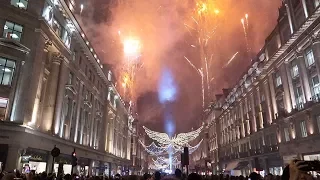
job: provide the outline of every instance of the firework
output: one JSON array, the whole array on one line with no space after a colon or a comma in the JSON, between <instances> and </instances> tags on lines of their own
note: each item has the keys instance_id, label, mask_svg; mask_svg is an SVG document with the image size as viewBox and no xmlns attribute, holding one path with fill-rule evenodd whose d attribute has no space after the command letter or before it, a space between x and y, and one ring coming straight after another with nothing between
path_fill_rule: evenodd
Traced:
<instances>
[{"instance_id":1,"label":"firework","mask_svg":"<svg viewBox=\"0 0 320 180\"><path fill-rule=\"evenodd\" d=\"M226 67L231 63L238 54L238 52L236 52L230 59L225 66Z\"/></svg>"},{"instance_id":2,"label":"firework","mask_svg":"<svg viewBox=\"0 0 320 180\"><path fill-rule=\"evenodd\" d=\"M242 17L241 21L243 28L245 39L246 45L247 53L249 53L249 46L248 42L247 29L245 23L245 21Z\"/></svg>"},{"instance_id":3,"label":"firework","mask_svg":"<svg viewBox=\"0 0 320 180\"><path fill-rule=\"evenodd\" d=\"M249 25L248 14L245 14L246 24L247 28L246 26L247 30L249 29Z\"/></svg>"}]
</instances>

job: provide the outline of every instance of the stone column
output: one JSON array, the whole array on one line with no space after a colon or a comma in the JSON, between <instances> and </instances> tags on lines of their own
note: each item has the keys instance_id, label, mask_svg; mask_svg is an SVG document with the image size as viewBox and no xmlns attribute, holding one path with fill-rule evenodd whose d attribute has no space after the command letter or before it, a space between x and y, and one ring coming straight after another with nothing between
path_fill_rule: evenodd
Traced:
<instances>
[{"instance_id":1,"label":"stone column","mask_svg":"<svg viewBox=\"0 0 320 180\"><path fill-rule=\"evenodd\" d=\"M306 0L301 0L302 2L302 3L304 14L306 18L307 19L309 15L308 16L308 11L307 7Z\"/></svg>"},{"instance_id":2,"label":"stone column","mask_svg":"<svg viewBox=\"0 0 320 180\"><path fill-rule=\"evenodd\" d=\"M270 102L270 98L271 100L272 107L273 113L274 114L271 114L271 110L270 109L270 114L269 116L271 117L270 121L272 124L272 119L276 119L276 114L278 114L278 109L275 94L274 80L272 76L272 74L268 75L269 86L270 94L269 93L267 94L272 96L269 98L269 103L267 101L268 107L271 105L269 104ZM281 79L282 81L282 78ZM266 85L267 87L267 84ZM269 112L269 109L268 110Z\"/></svg>"},{"instance_id":3,"label":"stone column","mask_svg":"<svg viewBox=\"0 0 320 180\"><path fill-rule=\"evenodd\" d=\"M296 56L299 66L301 80L302 86L303 84L303 89L305 101L306 102L310 101L312 97L310 88L308 75L305 63L305 60L303 54L299 52L299 53L296 54Z\"/></svg>"},{"instance_id":4,"label":"stone column","mask_svg":"<svg viewBox=\"0 0 320 180\"><path fill-rule=\"evenodd\" d=\"M320 34L318 34L318 35L311 38L312 42L312 51L315 59L315 63L317 70L319 76L320 74L320 37L319 39Z\"/></svg>"},{"instance_id":5,"label":"stone column","mask_svg":"<svg viewBox=\"0 0 320 180\"><path fill-rule=\"evenodd\" d=\"M256 115L255 108L254 95L252 94L254 93L250 94L250 102L248 103L251 103L251 107L252 119L252 131L255 132L257 131Z\"/></svg>"},{"instance_id":6,"label":"stone column","mask_svg":"<svg viewBox=\"0 0 320 180\"><path fill-rule=\"evenodd\" d=\"M283 85L284 93L284 101L285 107L288 112L291 112L292 110L296 105L295 97L293 89L292 80L291 74L290 71L287 66L288 66L288 63L286 62L282 64L280 68L281 77Z\"/></svg>"},{"instance_id":7,"label":"stone column","mask_svg":"<svg viewBox=\"0 0 320 180\"><path fill-rule=\"evenodd\" d=\"M64 57L64 59L61 63L59 77L58 84L58 88L56 94L56 99L54 115L54 120L53 124L54 134L58 134L61 121L62 110L65 93L65 87L67 80L67 73L68 71L66 59ZM61 137L61 134L60 135Z\"/></svg>"},{"instance_id":8,"label":"stone column","mask_svg":"<svg viewBox=\"0 0 320 180\"><path fill-rule=\"evenodd\" d=\"M5 170L7 171L11 171L18 168L18 169L20 168L21 154L22 151L24 149L19 146L21 145L10 144L8 150L8 152L5 166Z\"/></svg>"},{"instance_id":9,"label":"stone column","mask_svg":"<svg viewBox=\"0 0 320 180\"><path fill-rule=\"evenodd\" d=\"M293 21L292 11L290 9L288 4L286 3L285 5L287 13L289 24L291 32L292 35L295 29L294 26L295 28Z\"/></svg>"},{"instance_id":10,"label":"stone column","mask_svg":"<svg viewBox=\"0 0 320 180\"><path fill-rule=\"evenodd\" d=\"M272 76L269 76L268 77L270 82L270 77L271 77L271 83L268 83L268 79L263 82L265 95L267 107L267 117L266 115L267 119L265 121L269 123L267 124L272 124L273 118L274 118L274 114L272 112L271 102L269 101L272 101L274 99L275 102L275 97L272 96L272 92L271 94L271 98L270 95L270 91L272 87L271 84L273 85L273 81ZM273 90L274 92L274 89Z\"/></svg>"},{"instance_id":11,"label":"stone column","mask_svg":"<svg viewBox=\"0 0 320 180\"><path fill-rule=\"evenodd\" d=\"M52 126L53 122L54 110L55 112L56 97L58 88L58 84L60 68L61 62L63 58L60 53L54 53L52 57L51 67L50 69L50 73L47 86L46 97L43 110L42 130L45 131L54 130Z\"/></svg>"},{"instance_id":12,"label":"stone column","mask_svg":"<svg viewBox=\"0 0 320 180\"><path fill-rule=\"evenodd\" d=\"M83 87L83 83L82 80L80 84L79 82L80 87L77 98L76 115L76 119L74 131L72 133L74 134L73 138L74 142L77 142L78 134L78 128L80 128L79 125L80 117L80 113L82 112L80 112L82 101L81 102Z\"/></svg>"}]
</instances>

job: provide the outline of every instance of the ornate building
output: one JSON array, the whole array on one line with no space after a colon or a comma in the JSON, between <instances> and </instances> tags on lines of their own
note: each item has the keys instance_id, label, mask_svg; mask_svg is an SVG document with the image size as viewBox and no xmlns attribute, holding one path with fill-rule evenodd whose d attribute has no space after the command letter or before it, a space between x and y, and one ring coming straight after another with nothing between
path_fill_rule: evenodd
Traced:
<instances>
[{"instance_id":1,"label":"ornate building","mask_svg":"<svg viewBox=\"0 0 320 180\"><path fill-rule=\"evenodd\" d=\"M320 37L319 32L320 12L318 0L285 0L279 10L279 16L277 25L265 41L265 45L257 55L249 69L237 84L226 95L217 99L217 103L221 106L219 116L209 115L207 120L209 124L209 143L211 158L211 163L214 172L226 172L236 175L247 175L253 171L259 171L262 175L267 173L282 174L282 167L294 158L309 160L320 159L320 116L319 112L320 84L319 80L320 70ZM214 107L212 114L217 111Z\"/></svg>"},{"instance_id":2,"label":"ornate building","mask_svg":"<svg viewBox=\"0 0 320 180\"><path fill-rule=\"evenodd\" d=\"M0 15L0 80L0 167L10 170L17 168L24 171L32 169L39 173L43 171L57 171L59 163L64 163L63 169L65 173L71 173L71 154L75 148L78 161L77 172L84 175L91 174L103 174L127 173L131 162L131 128L132 118L115 87L112 72L102 64L74 15L84 8L72 0L1 0ZM60 154L54 161L50 153L54 146L60 149Z\"/></svg>"}]
</instances>

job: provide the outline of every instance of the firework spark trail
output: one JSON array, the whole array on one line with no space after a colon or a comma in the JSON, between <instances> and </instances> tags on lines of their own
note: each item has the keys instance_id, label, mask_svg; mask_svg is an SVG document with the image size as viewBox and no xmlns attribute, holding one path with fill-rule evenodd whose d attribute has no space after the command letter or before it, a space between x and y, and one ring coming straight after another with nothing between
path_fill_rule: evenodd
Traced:
<instances>
[{"instance_id":1,"label":"firework spark trail","mask_svg":"<svg viewBox=\"0 0 320 180\"><path fill-rule=\"evenodd\" d=\"M249 53L249 47L248 43L247 32L244 19L242 17L241 21L243 28L245 37L246 45L247 52Z\"/></svg>"},{"instance_id":2,"label":"firework spark trail","mask_svg":"<svg viewBox=\"0 0 320 180\"><path fill-rule=\"evenodd\" d=\"M207 86L208 94L210 92L210 88L209 75L209 71L207 58L206 57L204 58L205 62L206 74Z\"/></svg>"},{"instance_id":3,"label":"firework spark trail","mask_svg":"<svg viewBox=\"0 0 320 180\"><path fill-rule=\"evenodd\" d=\"M236 52L230 59L225 66L226 67L231 63L238 54L240 52Z\"/></svg>"},{"instance_id":4,"label":"firework spark trail","mask_svg":"<svg viewBox=\"0 0 320 180\"><path fill-rule=\"evenodd\" d=\"M247 31L249 29L249 25L248 14L245 14L246 24Z\"/></svg>"},{"instance_id":5,"label":"firework spark trail","mask_svg":"<svg viewBox=\"0 0 320 180\"><path fill-rule=\"evenodd\" d=\"M205 96L204 92L205 94L204 87L204 76L202 68L201 69L197 69L195 65L185 56L183 57L186 59L190 66L194 68L201 77L202 93L202 105L204 109L205 103Z\"/></svg>"}]
</instances>

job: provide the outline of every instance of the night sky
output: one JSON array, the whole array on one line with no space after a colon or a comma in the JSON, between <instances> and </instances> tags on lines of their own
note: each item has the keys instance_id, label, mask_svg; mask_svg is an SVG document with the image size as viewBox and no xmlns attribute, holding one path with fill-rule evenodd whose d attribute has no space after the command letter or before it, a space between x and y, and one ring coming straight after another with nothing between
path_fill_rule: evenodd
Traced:
<instances>
[{"instance_id":1,"label":"night sky","mask_svg":"<svg viewBox=\"0 0 320 180\"><path fill-rule=\"evenodd\" d=\"M82 15L77 17L85 26L85 30L101 59L112 66L117 75L121 72L121 45L118 32L127 35L139 37L142 42L142 54L140 59L144 65L137 75L136 87L135 91L139 120L151 129L159 131L165 131L166 120L169 113L175 126L176 133L187 131L198 125L201 119L201 78L183 57L187 56L195 65L199 65L199 53L190 47L192 39L183 24L190 21L190 13L192 9L192 1L182 0L155 0L151 1L141 0L132 0L130 5L124 6L120 0L110 2L105 0L82 1L85 5L85 9ZM222 15L219 20L219 26L216 32L214 55L212 74L214 75L212 98L214 94L221 93L222 88L232 87L246 70L255 54L263 47L265 39L273 29L277 21L279 8L282 0L220 0L218 5ZM244 33L240 19L244 17L247 12L249 29L247 31L248 43L251 50L248 54ZM163 102L159 97L159 90L168 92L170 100ZM235 52L239 52L235 59L226 67L228 61ZM162 88L162 84L171 89L167 91ZM173 87L177 91L170 95ZM163 79L170 79L170 82L163 82Z\"/></svg>"}]
</instances>

